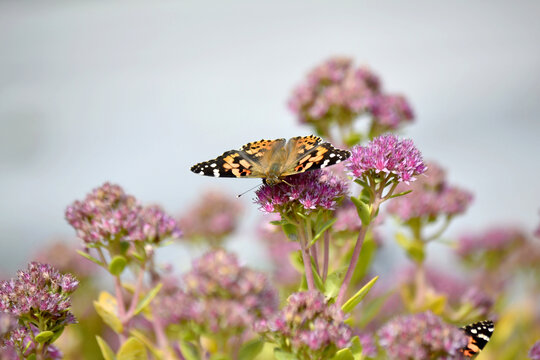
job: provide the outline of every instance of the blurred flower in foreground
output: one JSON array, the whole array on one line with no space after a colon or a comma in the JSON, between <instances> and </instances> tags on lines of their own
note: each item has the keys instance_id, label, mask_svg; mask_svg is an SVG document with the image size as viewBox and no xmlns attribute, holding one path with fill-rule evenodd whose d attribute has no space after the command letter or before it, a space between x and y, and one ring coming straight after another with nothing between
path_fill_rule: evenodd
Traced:
<instances>
[{"instance_id":1,"label":"blurred flower in foreground","mask_svg":"<svg viewBox=\"0 0 540 360\"><path fill-rule=\"evenodd\" d=\"M261 210L268 213L275 212L282 214L286 214L300 212L307 214L320 210L334 210L339 200L348 193L348 186L345 181L329 171L323 170L315 170L286 177L289 184L282 182L275 185L262 185L256 192L256 197L255 202L259 205Z\"/></svg>"},{"instance_id":2,"label":"blurred flower in foreground","mask_svg":"<svg viewBox=\"0 0 540 360\"><path fill-rule=\"evenodd\" d=\"M49 356L55 359L56 348L48 346L53 335L62 331L66 325L76 323L74 315L70 311L71 303L70 294L78 288L78 281L70 274L62 275L50 265L32 262L26 271L19 271L16 279L0 282L0 311L9 314L18 319L18 326L10 332L4 345L12 348L21 354L31 354L34 350L34 336L40 334L50 352Z\"/></svg>"},{"instance_id":3,"label":"blurred flower in foreground","mask_svg":"<svg viewBox=\"0 0 540 360\"><path fill-rule=\"evenodd\" d=\"M466 335L458 328L452 325L447 324L437 316L430 312L416 314L398 317L390 321L380 329L378 333L380 345L387 351L388 356L392 359L415 360L422 360L451 358L458 357L461 349L467 345L468 339Z\"/></svg>"},{"instance_id":4,"label":"blurred flower in foreground","mask_svg":"<svg viewBox=\"0 0 540 360\"><path fill-rule=\"evenodd\" d=\"M330 125L337 124L343 131L352 129L353 120L363 115L371 116L370 132L370 138L387 131L397 129L403 124L412 121L414 117L411 107L403 96L385 94L382 90L379 78L366 67L354 67L352 59L344 57L333 57L313 69L302 83L295 88L291 97L288 102L289 107L295 114L300 122L314 125L318 133L323 136L329 136Z\"/></svg>"},{"instance_id":5,"label":"blurred flower in foreground","mask_svg":"<svg viewBox=\"0 0 540 360\"><path fill-rule=\"evenodd\" d=\"M416 177L426 171L420 151L416 148L411 139L400 140L396 135L387 134L376 138L370 142L365 146L355 146L352 150L352 154L348 162L347 166L350 176L355 178L372 179L390 177L389 181L406 182L414 181Z\"/></svg>"},{"instance_id":6,"label":"blurred flower in foreground","mask_svg":"<svg viewBox=\"0 0 540 360\"><path fill-rule=\"evenodd\" d=\"M280 220L279 214L271 214L262 218L257 230L259 237L268 250L269 256L273 264L273 275L275 282L283 286L297 286L301 278L300 274L290 262L290 253L300 250L300 245L296 242L289 241L283 232L280 226L271 224L270 221L276 221Z\"/></svg>"},{"instance_id":7,"label":"blurred flower in foreground","mask_svg":"<svg viewBox=\"0 0 540 360\"><path fill-rule=\"evenodd\" d=\"M529 358L532 360L540 360L540 340L536 342L530 350L528 354Z\"/></svg>"},{"instance_id":8,"label":"blurred flower in foreground","mask_svg":"<svg viewBox=\"0 0 540 360\"><path fill-rule=\"evenodd\" d=\"M330 359L337 350L348 346L353 334L351 328L345 324L345 316L336 304L328 304L323 294L315 291L293 293L288 299L287 304L276 316L268 320L263 320L256 324L256 330L270 341L280 345L281 349L296 355L300 359Z\"/></svg>"},{"instance_id":9,"label":"blurred flower in foreground","mask_svg":"<svg viewBox=\"0 0 540 360\"><path fill-rule=\"evenodd\" d=\"M179 221L181 227L184 232L184 238L194 242L201 241L207 241L214 246L219 246L227 236L234 232L237 227L243 212L243 207L239 199L226 196L222 192L214 191L208 191L202 195L197 203L185 212L181 217Z\"/></svg>"},{"instance_id":10,"label":"blurred flower in foreground","mask_svg":"<svg viewBox=\"0 0 540 360\"><path fill-rule=\"evenodd\" d=\"M277 293L272 287L264 274L240 265L236 256L220 249L209 252L194 261L192 270L184 275L185 290L179 290L171 294L169 300L161 300L162 307L158 304L157 308L164 320L188 321L199 326L202 332L208 335L215 335L242 336L250 329L255 321L268 317L276 311L278 306L278 298Z\"/></svg>"},{"instance_id":11,"label":"blurred flower in foreground","mask_svg":"<svg viewBox=\"0 0 540 360\"><path fill-rule=\"evenodd\" d=\"M438 165L434 163L428 163L425 176L419 177L413 184L400 184L396 190L397 193L412 190L412 192L404 196L394 199L388 206L388 212L399 217L402 221L408 221L414 218L424 218L433 220L442 215L443 216L449 217L461 214L468 208L473 198L472 193L450 185L446 183L444 170Z\"/></svg>"}]
</instances>

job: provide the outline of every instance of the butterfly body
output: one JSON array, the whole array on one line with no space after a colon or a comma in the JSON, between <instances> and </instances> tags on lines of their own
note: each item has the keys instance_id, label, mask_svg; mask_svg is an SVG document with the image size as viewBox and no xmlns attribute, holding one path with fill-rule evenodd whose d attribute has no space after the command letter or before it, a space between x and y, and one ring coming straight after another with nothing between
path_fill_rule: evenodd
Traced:
<instances>
[{"instance_id":1,"label":"butterfly body","mask_svg":"<svg viewBox=\"0 0 540 360\"><path fill-rule=\"evenodd\" d=\"M202 175L218 177L233 177L262 178L264 183L271 185L284 181L285 177L310 170L319 169L336 164L346 159L351 155L349 151L334 148L330 143L323 143L320 137L311 135L302 137L294 137L288 140L282 138L273 140L262 140L249 143L245 145L239 150L231 150L226 152L214 159L191 166L191 171Z\"/></svg>"}]
</instances>

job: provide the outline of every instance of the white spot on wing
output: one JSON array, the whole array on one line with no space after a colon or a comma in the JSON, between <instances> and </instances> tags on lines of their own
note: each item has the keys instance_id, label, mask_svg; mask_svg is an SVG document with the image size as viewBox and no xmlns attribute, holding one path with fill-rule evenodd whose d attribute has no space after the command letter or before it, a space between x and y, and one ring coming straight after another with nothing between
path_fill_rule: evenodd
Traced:
<instances>
[{"instance_id":1,"label":"white spot on wing","mask_svg":"<svg viewBox=\"0 0 540 360\"><path fill-rule=\"evenodd\" d=\"M214 168L215 167L217 166L216 163L212 163L210 166Z\"/></svg>"},{"instance_id":2,"label":"white spot on wing","mask_svg":"<svg viewBox=\"0 0 540 360\"><path fill-rule=\"evenodd\" d=\"M490 338L486 335L484 334L480 334L479 333L478 338L480 338L486 341L487 342L488 342Z\"/></svg>"},{"instance_id":3,"label":"white spot on wing","mask_svg":"<svg viewBox=\"0 0 540 360\"><path fill-rule=\"evenodd\" d=\"M219 169L214 169L213 172L215 177L219 177L220 176Z\"/></svg>"},{"instance_id":4,"label":"white spot on wing","mask_svg":"<svg viewBox=\"0 0 540 360\"><path fill-rule=\"evenodd\" d=\"M476 329L472 329L469 331L473 334L477 334L477 330Z\"/></svg>"}]
</instances>

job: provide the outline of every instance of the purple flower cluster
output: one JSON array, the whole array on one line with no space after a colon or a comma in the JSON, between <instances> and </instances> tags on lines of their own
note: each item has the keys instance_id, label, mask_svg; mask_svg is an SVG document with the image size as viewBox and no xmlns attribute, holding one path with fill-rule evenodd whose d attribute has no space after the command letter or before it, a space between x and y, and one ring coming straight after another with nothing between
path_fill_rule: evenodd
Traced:
<instances>
[{"instance_id":1,"label":"purple flower cluster","mask_svg":"<svg viewBox=\"0 0 540 360\"><path fill-rule=\"evenodd\" d=\"M525 245L526 241L526 236L522 231L514 227L495 227L489 229L484 232L477 234L470 233L462 236L459 238L458 245L456 249L457 254L462 258L471 260L475 258L481 257L488 253L505 255L509 254Z\"/></svg>"},{"instance_id":2,"label":"purple flower cluster","mask_svg":"<svg viewBox=\"0 0 540 360\"><path fill-rule=\"evenodd\" d=\"M88 245L101 243L106 245L110 241L120 240L125 241L147 241L155 243L164 238L170 237L177 238L181 236L181 232L173 219L156 206L143 208L132 195L127 195L120 186L108 183L104 183L101 187L95 189L82 201L76 201L67 208L65 214L66 219L75 229L78 235Z\"/></svg>"},{"instance_id":3,"label":"purple flower cluster","mask_svg":"<svg viewBox=\"0 0 540 360\"><path fill-rule=\"evenodd\" d=\"M31 262L26 271L19 271L17 279L0 282L0 311L9 313L18 317L27 316L32 319L38 314L56 322L60 321L67 324L76 322L69 310L71 303L69 296L78 286L79 282L70 274L62 275L50 265L35 262Z\"/></svg>"},{"instance_id":4,"label":"purple flower cluster","mask_svg":"<svg viewBox=\"0 0 540 360\"><path fill-rule=\"evenodd\" d=\"M530 360L540 360L540 340L539 340L532 346L528 354Z\"/></svg>"},{"instance_id":5,"label":"purple flower cluster","mask_svg":"<svg viewBox=\"0 0 540 360\"><path fill-rule=\"evenodd\" d=\"M77 323L74 316L70 311L71 303L70 294L77 289L79 282L70 274L62 275L50 265L32 262L26 271L19 271L17 278L0 282L0 311L18 319L18 324L16 328L11 330L3 345L9 348L17 350L19 353L32 351L27 346L30 341L30 331L37 333L44 330L58 331L68 324ZM51 358L55 359L55 347L50 347Z\"/></svg>"},{"instance_id":6,"label":"purple flower cluster","mask_svg":"<svg viewBox=\"0 0 540 360\"><path fill-rule=\"evenodd\" d=\"M214 191L208 191L201 196L199 201L184 214L179 220L181 227L184 232L184 237L192 241L206 240L214 243L218 243L235 230L238 224L243 211L242 205L238 199L226 196L222 192Z\"/></svg>"},{"instance_id":7,"label":"purple flower cluster","mask_svg":"<svg viewBox=\"0 0 540 360\"><path fill-rule=\"evenodd\" d=\"M167 302L171 305L169 314L162 314L180 321L189 320L211 332L216 333L241 334L252 326L255 321L269 316L277 310L278 304L278 295L264 274L240 265L236 256L220 249L207 253L193 262L192 270L184 275L185 290L178 290Z\"/></svg>"},{"instance_id":8,"label":"purple flower cluster","mask_svg":"<svg viewBox=\"0 0 540 360\"><path fill-rule=\"evenodd\" d=\"M314 170L303 173L286 177L287 184L283 182L275 185L262 185L256 192L256 197L255 202L260 205L261 210L268 213L277 212L281 214L295 211L310 212L322 209L330 210L334 210L339 200L348 193L348 185L344 180L329 171L323 170Z\"/></svg>"},{"instance_id":9,"label":"purple flower cluster","mask_svg":"<svg viewBox=\"0 0 540 360\"><path fill-rule=\"evenodd\" d=\"M377 137L365 146L357 146L353 147L351 156L347 164L350 175L355 178L376 177L380 177L380 173L386 175L393 175L393 180L407 183L415 180L416 177L426 171L426 167L423 162L422 155L411 140L400 140L394 135L388 134Z\"/></svg>"},{"instance_id":10,"label":"purple flower cluster","mask_svg":"<svg viewBox=\"0 0 540 360\"><path fill-rule=\"evenodd\" d=\"M387 206L388 212L398 217L403 221L407 221L414 218L423 218L434 219L441 215L448 216L454 216L464 213L471 203L473 199L473 195L467 191L446 183L444 170L435 163L429 163L424 176L418 178L414 183L408 184L399 184L395 192L402 192L412 190L412 192L404 196L396 198Z\"/></svg>"},{"instance_id":11,"label":"purple flower cluster","mask_svg":"<svg viewBox=\"0 0 540 360\"><path fill-rule=\"evenodd\" d=\"M384 348L391 359L416 360L445 359L459 358L460 350L467 345L468 341L467 336L457 327L447 324L437 316L430 312L426 312L413 315L403 316L395 318L382 327L378 332L379 340L379 344Z\"/></svg>"},{"instance_id":12,"label":"purple flower cluster","mask_svg":"<svg viewBox=\"0 0 540 360\"><path fill-rule=\"evenodd\" d=\"M297 355L304 354L298 358L304 359L329 358L339 349L347 347L353 335L352 329L345 323L346 317L337 305L328 304L323 294L315 291L293 293L289 298L286 306L272 318L259 322L256 326L256 330L269 340L279 344L290 342L290 351Z\"/></svg>"},{"instance_id":13,"label":"purple flower cluster","mask_svg":"<svg viewBox=\"0 0 540 360\"><path fill-rule=\"evenodd\" d=\"M412 121L414 117L412 110L405 98L397 95L389 95L382 92L379 78L368 69L364 67L354 68L352 58L335 57L329 59L312 70L304 81L294 91L288 103L289 107L296 115L300 122L319 123L324 120L332 120L333 116L341 123L352 121L356 117L364 114L373 116L373 121L387 129L396 129L403 123Z\"/></svg>"}]
</instances>

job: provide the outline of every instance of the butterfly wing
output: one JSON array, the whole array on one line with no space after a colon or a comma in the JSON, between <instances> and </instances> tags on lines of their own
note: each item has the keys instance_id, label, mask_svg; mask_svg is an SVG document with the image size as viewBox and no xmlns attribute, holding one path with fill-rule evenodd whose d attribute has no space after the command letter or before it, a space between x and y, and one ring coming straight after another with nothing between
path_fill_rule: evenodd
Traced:
<instances>
[{"instance_id":1,"label":"butterfly wing","mask_svg":"<svg viewBox=\"0 0 540 360\"><path fill-rule=\"evenodd\" d=\"M473 357L479 353L486 345L489 341L492 334L494 330L494 324L491 320L487 320L468 325L462 328L461 328L469 338L469 341L466 347L461 350L464 355L468 357Z\"/></svg>"},{"instance_id":2,"label":"butterfly wing","mask_svg":"<svg viewBox=\"0 0 540 360\"><path fill-rule=\"evenodd\" d=\"M207 176L222 177L235 177L258 178L264 178L266 173L264 160L271 156L275 149L283 146L285 139L277 139L275 140L262 140L246 144L239 150L231 150L226 152L214 159L197 164L191 167L192 172Z\"/></svg>"},{"instance_id":3,"label":"butterfly wing","mask_svg":"<svg viewBox=\"0 0 540 360\"><path fill-rule=\"evenodd\" d=\"M312 135L310 136L292 138L287 145L289 152L288 159L283 168L282 176L287 176L311 170L324 168L328 166L334 165L343 161L350 157L351 153L347 150L336 149L331 143L321 143L322 139Z\"/></svg>"}]
</instances>

